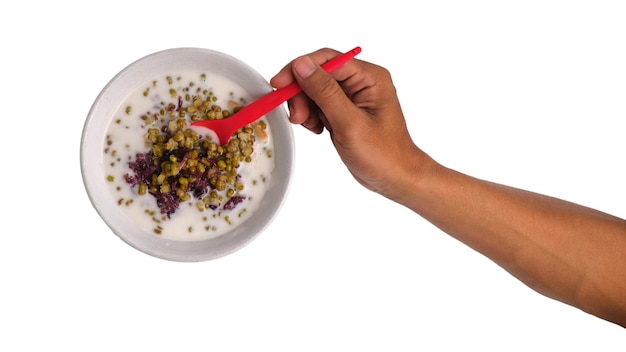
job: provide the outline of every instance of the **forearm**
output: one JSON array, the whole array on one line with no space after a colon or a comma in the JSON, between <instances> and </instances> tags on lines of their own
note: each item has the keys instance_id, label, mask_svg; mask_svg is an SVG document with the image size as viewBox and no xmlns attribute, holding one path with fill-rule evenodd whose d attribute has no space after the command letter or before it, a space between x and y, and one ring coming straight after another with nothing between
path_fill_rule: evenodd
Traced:
<instances>
[{"instance_id":1,"label":"forearm","mask_svg":"<svg viewBox=\"0 0 626 352\"><path fill-rule=\"evenodd\" d=\"M396 199L444 231L488 257L532 288L545 295L554 298L626 327L626 221L592 209L557 199L476 179L441 166L430 160L427 167L421 166L411 178L410 195Z\"/></svg>"}]
</instances>

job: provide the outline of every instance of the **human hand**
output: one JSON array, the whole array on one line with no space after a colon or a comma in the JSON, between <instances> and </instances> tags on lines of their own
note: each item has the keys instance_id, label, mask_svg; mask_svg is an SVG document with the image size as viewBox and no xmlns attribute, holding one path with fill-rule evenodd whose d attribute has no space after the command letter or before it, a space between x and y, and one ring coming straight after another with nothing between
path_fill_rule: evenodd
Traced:
<instances>
[{"instance_id":1,"label":"human hand","mask_svg":"<svg viewBox=\"0 0 626 352\"><path fill-rule=\"evenodd\" d=\"M427 156L417 148L410 137L391 76L387 69L365 61L354 59L329 74L319 66L339 54L341 52L326 48L297 58L284 67L269 83L276 88L281 88L297 80L303 92L288 101L291 123L302 125L315 133L322 133L324 129L328 130L332 141L341 158L357 181L369 189L397 201L401 200L402 188L416 176L414 172L422 167Z\"/></svg>"}]
</instances>

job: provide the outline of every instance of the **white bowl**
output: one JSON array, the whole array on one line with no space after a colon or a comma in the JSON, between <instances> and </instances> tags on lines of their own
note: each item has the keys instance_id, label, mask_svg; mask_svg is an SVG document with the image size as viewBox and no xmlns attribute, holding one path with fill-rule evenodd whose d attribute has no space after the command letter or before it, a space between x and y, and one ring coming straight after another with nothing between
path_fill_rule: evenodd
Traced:
<instances>
[{"instance_id":1,"label":"white bowl","mask_svg":"<svg viewBox=\"0 0 626 352\"><path fill-rule=\"evenodd\" d=\"M117 200L109 189L104 169L105 159L104 152L107 129L126 98L140 87L164 73L188 70L195 70L218 74L240 86L251 99L255 99L271 91L269 83L255 70L241 61L224 53L200 48L175 48L154 53L133 62L119 73L106 85L93 104L85 122L81 142L80 161L84 184L92 204L98 213L115 234L131 246L147 254L167 260L188 262L210 260L229 254L245 246L264 230L271 222L281 207L288 191L294 164L294 145L292 129L285 109L282 105L266 115L273 143L272 155L275 165L269 181L267 190L260 203L260 207L243 222L227 232L217 237L194 241L184 240L176 240L165 238L141 227L117 204Z\"/></svg>"}]
</instances>

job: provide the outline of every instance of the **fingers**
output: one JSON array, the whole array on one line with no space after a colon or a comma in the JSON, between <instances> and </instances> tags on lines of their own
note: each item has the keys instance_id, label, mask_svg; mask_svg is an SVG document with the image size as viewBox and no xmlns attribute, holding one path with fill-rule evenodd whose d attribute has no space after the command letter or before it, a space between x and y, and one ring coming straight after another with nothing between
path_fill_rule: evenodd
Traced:
<instances>
[{"instance_id":1,"label":"fingers","mask_svg":"<svg viewBox=\"0 0 626 352\"><path fill-rule=\"evenodd\" d=\"M318 117L331 132L334 127L342 128L353 114L356 107L343 90L335 78L321 68L319 64L310 56L302 56L293 61L292 66L293 74L303 91L315 104L319 108ZM313 118L314 112L309 108L307 120Z\"/></svg>"},{"instance_id":2,"label":"fingers","mask_svg":"<svg viewBox=\"0 0 626 352\"><path fill-rule=\"evenodd\" d=\"M297 77L309 76L313 70L341 53L332 49L324 48L304 56L297 58L284 67L270 80L270 84L277 89L291 84ZM290 100L288 103L290 115L290 121L295 124L299 124L316 133L322 133L324 126L324 117L318 105L311 102L311 97L306 95L306 90L304 94L299 94ZM332 76L335 81L345 79L351 76L351 71L344 68L347 64L332 72ZM335 90L332 94L341 93L340 90ZM300 63L303 60L307 61L304 66ZM299 73L295 73L296 68L302 71Z\"/></svg>"}]
</instances>

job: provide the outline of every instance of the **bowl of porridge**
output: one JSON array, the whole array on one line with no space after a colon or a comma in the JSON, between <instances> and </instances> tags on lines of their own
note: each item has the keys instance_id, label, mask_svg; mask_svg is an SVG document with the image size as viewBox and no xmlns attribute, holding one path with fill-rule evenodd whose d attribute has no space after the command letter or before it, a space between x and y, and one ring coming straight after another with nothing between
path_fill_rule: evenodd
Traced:
<instances>
[{"instance_id":1,"label":"bowl of porridge","mask_svg":"<svg viewBox=\"0 0 626 352\"><path fill-rule=\"evenodd\" d=\"M294 161L294 140L286 110L280 106L253 123L238 130L226 144L222 145L213 140L208 130L189 125L202 119L227 119L248 103L271 91L269 83L249 65L224 53L204 48L174 48L150 54L132 63L116 75L103 89L94 101L86 119L81 140L80 159L83 181L93 207L115 235L131 246L147 254L167 260L192 262L215 259L239 250L249 243L268 227L279 211L288 192Z\"/></svg>"}]
</instances>

